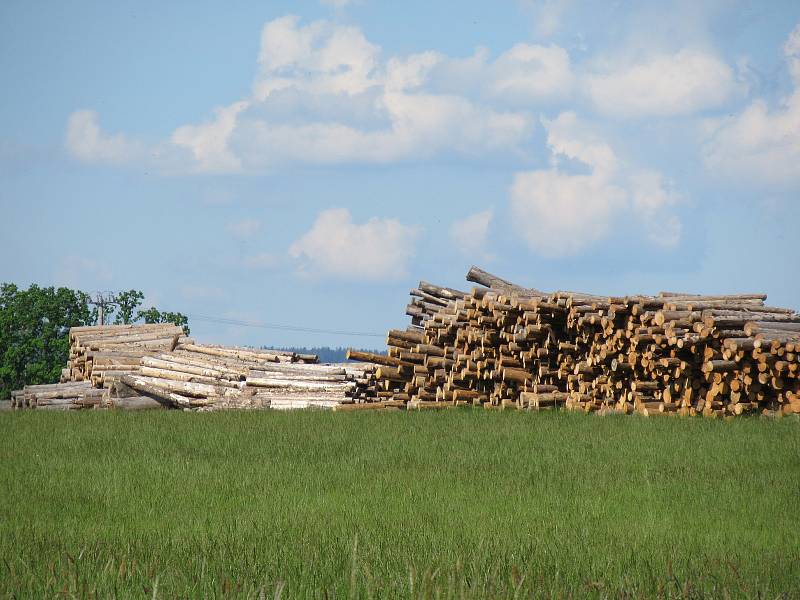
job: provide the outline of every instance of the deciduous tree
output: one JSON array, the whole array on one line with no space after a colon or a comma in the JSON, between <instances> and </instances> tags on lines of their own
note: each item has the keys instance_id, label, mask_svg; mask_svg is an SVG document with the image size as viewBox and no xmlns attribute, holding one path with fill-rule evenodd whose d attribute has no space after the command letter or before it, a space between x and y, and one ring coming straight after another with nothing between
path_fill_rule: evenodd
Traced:
<instances>
[{"instance_id":1,"label":"deciduous tree","mask_svg":"<svg viewBox=\"0 0 800 600\"><path fill-rule=\"evenodd\" d=\"M0 284L0 398L8 397L11 390L20 388L27 384L53 383L58 380L61 368L67 363L69 348L69 327L93 324L92 313L87 303L89 296L80 291L63 288L31 286L25 291L12 284Z\"/></svg>"}]
</instances>

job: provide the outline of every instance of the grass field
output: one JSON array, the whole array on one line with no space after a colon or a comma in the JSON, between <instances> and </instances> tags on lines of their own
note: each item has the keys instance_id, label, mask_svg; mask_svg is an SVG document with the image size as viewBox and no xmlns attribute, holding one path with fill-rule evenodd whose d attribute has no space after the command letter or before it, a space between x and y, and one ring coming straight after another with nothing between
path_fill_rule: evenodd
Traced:
<instances>
[{"instance_id":1,"label":"grass field","mask_svg":"<svg viewBox=\"0 0 800 600\"><path fill-rule=\"evenodd\" d=\"M0 595L19 597L110 597L333 597L408 596L437 597L618 596L799 596L800 587L800 421L741 419L732 422L686 419L504 413L468 410L418 414L248 413L0 413Z\"/></svg>"}]
</instances>

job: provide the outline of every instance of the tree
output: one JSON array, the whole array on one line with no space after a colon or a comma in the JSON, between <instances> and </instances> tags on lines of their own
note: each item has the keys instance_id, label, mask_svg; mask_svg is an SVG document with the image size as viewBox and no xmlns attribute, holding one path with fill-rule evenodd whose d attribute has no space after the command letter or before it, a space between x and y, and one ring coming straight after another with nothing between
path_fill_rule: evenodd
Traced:
<instances>
[{"instance_id":1,"label":"tree","mask_svg":"<svg viewBox=\"0 0 800 600\"><path fill-rule=\"evenodd\" d=\"M66 364L69 354L69 327L93 324L92 313L87 304L89 297L85 293L67 288L41 287L32 284L28 290L20 290L15 284L0 284L0 398L8 397L10 391L31 384L51 383L58 380L61 368Z\"/></svg>"},{"instance_id":2,"label":"tree","mask_svg":"<svg viewBox=\"0 0 800 600\"><path fill-rule=\"evenodd\" d=\"M145 295L140 291L131 289L131 290L119 293L115 298L117 307L114 324L129 324L134 322L139 317L134 313L141 305Z\"/></svg>"},{"instance_id":3,"label":"tree","mask_svg":"<svg viewBox=\"0 0 800 600\"><path fill-rule=\"evenodd\" d=\"M137 320L143 319L145 323L172 323L179 326L182 326L186 335L190 334L190 329L188 325L188 317L178 312L160 311L154 307L137 313Z\"/></svg>"},{"instance_id":4,"label":"tree","mask_svg":"<svg viewBox=\"0 0 800 600\"><path fill-rule=\"evenodd\" d=\"M188 319L185 315L177 312L161 311L154 307L146 310L137 310L141 305L145 295L140 291L131 289L120 293L115 296L116 309L115 324L128 324L143 320L146 324L161 323L172 323L182 327L187 335L189 334Z\"/></svg>"}]
</instances>

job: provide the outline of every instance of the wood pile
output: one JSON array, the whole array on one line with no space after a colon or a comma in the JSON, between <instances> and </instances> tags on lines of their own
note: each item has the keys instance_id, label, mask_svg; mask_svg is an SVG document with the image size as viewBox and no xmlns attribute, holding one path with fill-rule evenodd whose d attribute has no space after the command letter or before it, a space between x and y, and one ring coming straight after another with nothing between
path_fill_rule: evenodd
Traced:
<instances>
[{"instance_id":1,"label":"wood pile","mask_svg":"<svg viewBox=\"0 0 800 600\"><path fill-rule=\"evenodd\" d=\"M67 367L62 370L61 381L89 381L101 388L105 378L118 378L122 374L138 370L139 361L143 356L172 350L180 343L191 343L181 327L171 324L139 324L137 325L118 325L75 327L70 329L70 353Z\"/></svg>"},{"instance_id":2,"label":"wood pile","mask_svg":"<svg viewBox=\"0 0 800 600\"><path fill-rule=\"evenodd\" d=\"M21 390L12 393L12 408L34 408L40 410L78 410L86 408L93 408L101 404L104 390L95 388L88 382L71 382L65 383L26 386Z\"/></svg>"},{"instance_id":3,"label":"wood pile","mask_svg":"<svg viewBox=\"0 0 800 600\"><path fill-rule=\"evenodd\" d=\"M758 413L767 414L800 413L800 316L793 310L765 305L766 294L704 295L663 292L656 296L605 297L575 292L547 293L513 284L474 267L468 273L467 280L481 285L467 293L422 282L411 292L412 300L406 310L413 323L408 329L388 332L388 356L350 351L349 358L380 365L357 383L352 393L355 402L375 403L375 407L435 408L471 404L490 408L547 409L562 406L576 410L631 413L724 416Z\"/></svg>"},{"instance_id":4,"label":"wood pile","mask_svg":"<svg viewBox=\"0 0 800 600\"><path fill-rule=\"evenodd\" d=\"M347 395L369 367L358 365L320 365L315 355L297 355L291 353L231 347L198 345L193 343L179 346L172 352L143 357L138 372L123 375L113 389L115 395L131 392L148 396L171 408L195 409L216 408L267 408L280 409L317 407L330 408L342 402L351 402Z\"/></svg>"},{"instance_id":5,"label":"wood pile","mask_svg":"<svg viewBox=\"0 0 800 600\"><path fill-rule=\"evenodd\" d=\"M167 408L207 410L226 408L331 408L341 403L351 403L356 380L364 381L374 369L370 364L320 365L317 355L197 343L184 335L181 327L160 324L72 328L70 332L70 354L68 367L62 371L62 383L42 386L29 386L12 394L12 407L17 408L58 407L66 411L89 407L134 410L152 408Z\"/></svg>"}]
</instances>

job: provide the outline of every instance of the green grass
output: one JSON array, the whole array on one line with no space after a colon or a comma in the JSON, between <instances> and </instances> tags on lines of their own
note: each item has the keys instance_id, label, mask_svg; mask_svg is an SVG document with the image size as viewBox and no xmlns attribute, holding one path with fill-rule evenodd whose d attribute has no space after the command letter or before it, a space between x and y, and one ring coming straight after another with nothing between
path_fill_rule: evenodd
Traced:
<instances>
[{"instance_id":1,"label":"green grass","mask_svg":"<svg viewBox=\"0 0 800 600\"><path fill-rule=\"evenodd\" d=\"M800 596L800 421L740 419L734 421L459 411L408 414L258 413L0 413L0 595L19 597L239 597L379 597L680 596Z\"/></svg>"}]
</instances>

